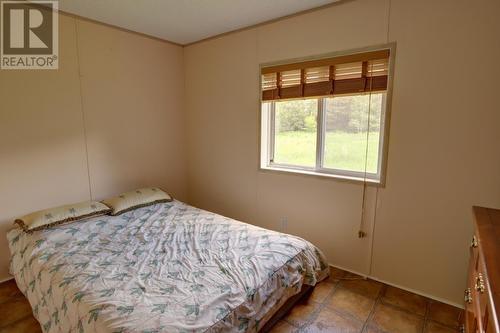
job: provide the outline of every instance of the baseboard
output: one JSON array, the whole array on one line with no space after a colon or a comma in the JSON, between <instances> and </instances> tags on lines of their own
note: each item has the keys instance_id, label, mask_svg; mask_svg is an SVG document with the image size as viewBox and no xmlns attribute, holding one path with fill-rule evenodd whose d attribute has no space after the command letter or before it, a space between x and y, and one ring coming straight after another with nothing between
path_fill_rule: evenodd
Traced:
<instances>
[{"instance_id":1,"label":"baseboard","mask_svg":"<svg viewBox=\"0 0 500 333\"><path fill-rule=\"evenodd\" d=\"M359 275L365 278L369 278L376 281L395 287L400 289L405 290L424 297L459 308L464 310L464 305L455 303L448 300L437 297L424 293L420 291L416 290L403 286L384 280L378 278L373 276L369 276L365 274L348 269L335 265L329 264L329 266L343 270L352 273Z\"/></svg>"},{"instance_id":2,"label":"baseboard","mask_svg":"<svg viewBox=\"0 0 500 333\"><path fill-rule=\"evenodd\" d=\"M11 277L6 278L2 279L0 279L0 283L3 283L11 280L15 278L11 276Z\"/></svg>"}]
</instances>

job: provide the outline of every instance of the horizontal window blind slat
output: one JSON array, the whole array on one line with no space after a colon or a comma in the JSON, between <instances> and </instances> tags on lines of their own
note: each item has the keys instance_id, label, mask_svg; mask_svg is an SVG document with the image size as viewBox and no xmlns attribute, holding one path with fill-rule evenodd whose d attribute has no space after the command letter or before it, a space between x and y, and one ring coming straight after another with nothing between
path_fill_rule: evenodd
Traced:
<instances>
[{"instance_id":1,"label":"horizontal window blind slat","mask_svg":"<svg viewBox=\"0 0 500 333\"><path fill-rule=\"evenodd\" d=\"M368 61L367 65L368 71L367 76L377 76L388 75L389 61L388 57L384 59L380 59Z\"/></svg>"},{"instance_id":2,"label":"horizontal window blind slat","mask_svg":"<svg viewBox=\"0 0 500 333\"><path fill-rule=\"evenodd\" d=\"M331 58L262 68L261 86L262 92L262 100L269 100L294 98L359 93L386 90L387 86L389 70L389 50L381 50Z\"/></svg>"},{"instance_id":3,"label":"horizontal window blind slat","mask_svg":"<svg viewBox=\"0 0 500 333\"><path fill-rule=\"evenodd\" d=\"M327 81L329 81L330 77L329 78L330 72L330 67L328 66L323 66L321 67L306 68L305 71L305 82L306 84L311 83Z\"/></svg>"},{"instance_id":4,"label":"horizontal window blind slat","mask_svg":"<svg viewBox=\"0 0 500 333\"><path fill-rule=\"evenodd\" d=\"M270 73L262 75L262 90L266 90L273 89L277 88L277 74L275 73Z\"/></svg>"},{"instance_id":5,"label":"horizontal window blind slat","mask_svg":"<svg viewBox=\"0 0 500 333\"><path fill-rule=\"evenodd\" d=\"M302 96L302 88L299 84L298 86L289 87L281 88L279 93L280 95L280 99L286 99L293 98L297 98Z\"/></svg>"},{"instance_id":6,"label":"horizontal window blind slat","mask_svg":"<svg viewBox=\"0 0 500 333\"><path fill-rule=\"evenodd\" d=\"M322 81L324 82L320 82L305 84L304 89L304 96L302 97L310 97L323 96L331 94L332 90L332 81Z\"/></svg>"},{"instance_id":7,"label":"horizontal window blind slat","mask_svg":"<svg viewBox=\"0 0 500 333\"><path fill-rule=\"evenodd\" d=\"M276 89L262 91L262 100L265 101L274 100L279 99L279 95L277 87Z\"/></svg>"},{"instance_id":8,"label":"horizontal window blind slat","mask_svg":"<svg viewBox=\"0 0 500 333\"><path fill-rule=\"evenodd\" d=\"M362 74L363 63L361 62L356 62L358 63L354 63L340 64L334 67L334 79L337 80L348 79L357 78L361 78Z\"/></svg>"},{"instance_id":9,"label":"horizontal window blind slat","mask_svg":"<svg viewBox=\"0 0 500 333\"><path fill-rule=\"evenodd\" d=\"M281 87L286 87L300 85L301 83L301 71L299 70L292 70L294 71L289 71L281 72L280 83L281 83Z\"/></svg>"},{"instance_id":10,"label":"horizontal window blind slat","mask_svg":"<svg viewBox=\"0 0 500 333\"><path fill-rule=\"evenodd\" d=\"M301 69L316 67L328 66L348 63L357 62L368 61L372 60L389 58L389 49L380 50L354 54L322 59L313 60L287 64L273 66L263 67L260 74L273 73Z\"/></svg>"}]
</instances>

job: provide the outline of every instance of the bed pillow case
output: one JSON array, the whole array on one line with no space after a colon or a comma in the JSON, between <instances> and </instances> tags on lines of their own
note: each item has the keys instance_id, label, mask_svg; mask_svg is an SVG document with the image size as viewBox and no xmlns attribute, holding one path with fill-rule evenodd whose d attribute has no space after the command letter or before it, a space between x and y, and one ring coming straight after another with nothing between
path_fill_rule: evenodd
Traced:
<instances>
[{"instance_id":1,"label":"bed pillow case","mask_svg":"<svg viewBox=\"0 0 500 333\"><path fill-rule=\"evenodd\" d=\"M45 229L64 223L83 219L101 215L109 214L112 210L103 203L95 201L87 201L78 203L66 205L34 212L18 218L14 222L22 228L26 232L31 232Z\"/></svg>"},{"instance_id":2,"label":"bed pillow case","mask_svg":"<svg viewBox=\"0 0 500 333\"><path fill-rule=\"evenodd\" d=\"M147 188L143 188L123 193L115 197L109 198L101 202L108 206L112 209L111 215L119 215L126 212L134 209L151 205L158 203L169 202L173 200L171 196L162 190L156 187L151 187Z\"/></svg>"}]
</instances>

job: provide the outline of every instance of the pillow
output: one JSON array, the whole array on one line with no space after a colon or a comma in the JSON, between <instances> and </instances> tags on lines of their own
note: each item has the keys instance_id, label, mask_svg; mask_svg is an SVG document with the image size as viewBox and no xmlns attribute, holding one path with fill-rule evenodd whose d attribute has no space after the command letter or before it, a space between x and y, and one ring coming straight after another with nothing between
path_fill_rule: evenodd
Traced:
<instances>
[{"instance_id":1,"label":"pillow","mask_svg":"<svg viewBox=\"0 0 500 333\"><path fill-rule=\"evenodd\" d=\"M15 220L16 223L26 232L30 232L45 229L55 225L61 224L66 222L78 220L95 216L107 214L111 212L111 209L102 203L95 201L85 201L87 202L82 202L53 208L39 211L26 215Z\"/></svg>"},{"instance_id":2,"label":"pillow","mask_svg":"<svg viewBox=\"0 0 500 333\"><path fill-rule=\"evenodd\" d=\"M143 188L128 192L123 193L118 196L107 199L101 202L108 206L112 209L111 215L118 215L134 209L151 205L164 202L169 202L173 200L171 196L165 192L158 188L153 187L149 188Z\"/></svg>"}]
</instances>

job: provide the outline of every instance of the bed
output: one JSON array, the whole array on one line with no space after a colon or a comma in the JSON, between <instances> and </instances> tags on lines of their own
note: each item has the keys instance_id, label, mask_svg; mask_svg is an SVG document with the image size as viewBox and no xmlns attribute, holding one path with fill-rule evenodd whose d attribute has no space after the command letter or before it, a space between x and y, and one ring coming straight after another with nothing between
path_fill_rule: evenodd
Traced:
<instances>
[{"instance_id":1,"label":"bed","mask_svg":"<svg viewBox=\"0 0 500 333\"><path fill-rule=\"evenodd\" d=\"M136 209L118 216L102 216L61 225L29 234L15 228L7 234L12 258L10 268L20 289L30 302L35 318L39 321L44 332L258 332L287 301L300 293L304 286L312 286L328 276L328 266L321 252L310 243L298 237L264 229L202 210L175 200Z\"/></svg>"}]
</instances>

